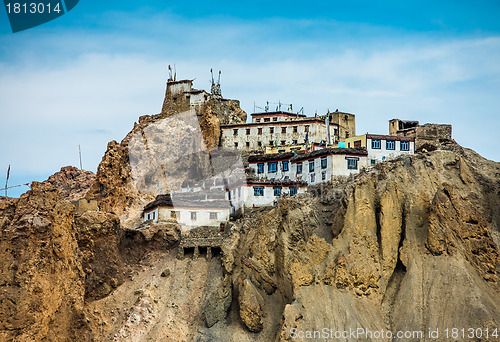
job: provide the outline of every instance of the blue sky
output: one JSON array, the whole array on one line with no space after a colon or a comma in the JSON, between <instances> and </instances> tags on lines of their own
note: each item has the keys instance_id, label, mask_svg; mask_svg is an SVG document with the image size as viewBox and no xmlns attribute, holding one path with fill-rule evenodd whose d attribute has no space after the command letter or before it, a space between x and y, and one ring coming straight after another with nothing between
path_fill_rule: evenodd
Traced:
<instances>
[{"instance_id":1,"label":"blue sky","mask_svg":"<svg viewBox=\"0 0 500 342\"><path fill-rule=\"evenodd\" d=\"M472 148L490 160L500 161L500 153L494 142L500 122L500 1L355 1L301 2L251 1L247 2L165 1L111 1L99 2L82 0L73 10L56 20L32 29L13 34L8 23L5 10L0 8L0 122L3 132L0 136L0 184L4 185L7 166L11 165L10 185L43 180L66 165L78 165L78 144L82 147L84 168L95 172L110 140L120 141L129 132L140 115L157 113L161 110L169 64L176 64L178 78L194 78L196 88L209 89L210 67L222 71L222 92L225 97L239 99L244 110L251 114L255 102L262 107L266 101L292 103L295 108L303 107L307 115L338 109L356 114L357 133L388 133L388 119L396 118L452 124L454 138L463 146ZM8 194L14 197L25 191L26 187Z\"/></svg>"}]
</instances>

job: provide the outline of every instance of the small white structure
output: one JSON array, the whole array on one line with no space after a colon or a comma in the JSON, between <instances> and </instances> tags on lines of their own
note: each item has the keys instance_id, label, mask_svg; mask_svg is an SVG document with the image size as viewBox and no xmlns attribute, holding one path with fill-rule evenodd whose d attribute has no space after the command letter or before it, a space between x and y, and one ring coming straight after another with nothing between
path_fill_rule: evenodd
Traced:
<instances>
[{"instance_id":1,"label":"small white structure","mask_svg":"<svg viewBox=\"0 0 500 342\"><path fill-rule=\"evenodd\" d=\"M257 179L272 179L281 180L292 179L291 165L290 160L297 153L289 152L279 153L255 155L249 156L248 160L250 168Z\"/></svg>"},{"instance_id":2,"label":"small white structure","mask_svg":"<svg viewBox=\"0 0 500 342\"><path fill-rule=\"evenodd\" d=\"M248 180L247 184L244 188L244 205L247 207L270 206L275 204L279 199L287 197L292 197L296 195L305 193L307 186L306 182L294 182L289 180L285 181L257 181Z\"/></svg>"},{"instance_id":3,"label":"small white structure","mask_svg":"<svg viewBox=\"0 0 500 342\"><path fill-rule=\"evenodd\" d=\"M349 176L350 174L357 173L363 168L367 166L367 151L363 148L351 148L347 149L343 148L326 148L309 153L297 155L291 159L293 177L298 180L302 180L311 185L328 182L337 177L342 176Z\"/></svg>"},{"instance_id":4,"label":"small white structure","mask_svg":"<svg viewBox=\"0 0 500 342\"><path fill-rule=\"evenodd\" d=\"M345 143L347 148L356 148L365 147L368 152L369 165L373 165L377 163L397 158L398 156L405 155L413 155L415 148L415 139L408 137L402 137L387 135L382 135L366 134L346 139Z\"/></svg>"},{"instance_id":5,"label":"small white structure","mask_svg":"<svg viewBox=\"0 0 500 342\"><path fill-rule=\"evenodd\" d=\"M206 201L194 200L185 200L172 199L171 194L165 195L158 195L154 201L145 206L143 213L144 221L151 220L154 222L159 222L173 220L182 225L189 226L219 226L221 222L228 221L230 216L230 203L225 200L210 200Z\"/></svg>"}]
</instances>

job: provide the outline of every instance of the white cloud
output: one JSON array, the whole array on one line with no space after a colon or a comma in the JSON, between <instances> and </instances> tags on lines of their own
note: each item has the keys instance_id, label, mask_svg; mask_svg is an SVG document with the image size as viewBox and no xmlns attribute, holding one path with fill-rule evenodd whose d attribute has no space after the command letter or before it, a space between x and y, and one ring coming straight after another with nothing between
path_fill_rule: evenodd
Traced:
<instances>
[{"instance_id":1,"label":"white cloud","mask_svg":"<svg viewBox=\"0 0 500 342\"><path fill-rule=\"evenodd\" d=\"M25 48L16 47L19 63L6 56L0 63L0 114L4 131L0 138L0 168L6 168L9 163L24 173L50 174L67 164L78 165L78 145L82 144L85 168L95 171L109 140L121 140L141 115L159 113L162 104L168 64L176 64L179 78L196 78L195 87L209 89L209 69L222 70L222 92L226 97L240 99L242 106L248 113L252 111L254 101L262 107L266 101L292 103L297 110L303 106L309 115L337 109L356 113L358 133L369 132L386 133L389 119L398 117L426 122L453 123L456 140L491 159L500 160L500 155L485 136L494 136L499 125L500 37L439 40L422 37L401 44L401 36L392 44L373 41L369 44L342 50L325 36L312 39L286 40L263 38L263 28L247 24L235 28L221 24L216 26L190 28L182 24L177 32L184 32L185 41L165 35L165 39L120 36L115 34L99 36L94 34L75 40L81 33L67 34L63 37L49 36L37 44L41 56ZM309 50L295 53L296 46L308 46ZM57 53L52 54L42 46L52 46ZM89 54L79 46L94 47ZM246 40L249 33L257 34Z\"/></svg>"}]
</instances>

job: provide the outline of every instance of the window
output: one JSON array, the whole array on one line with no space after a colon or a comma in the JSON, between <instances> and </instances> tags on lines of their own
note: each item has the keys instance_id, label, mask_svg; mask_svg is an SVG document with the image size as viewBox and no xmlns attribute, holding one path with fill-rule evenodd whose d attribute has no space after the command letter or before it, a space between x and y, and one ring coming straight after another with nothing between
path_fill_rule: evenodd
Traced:
<instances>
[{"instance_id":1,"label":"window","mask_svg":"<svg viewBox=\"0 0 500 342\"><path fill-rule=\"evenodd\" d=\"M293 133L297 133L298 131L298 126L293 126Z\"/></svg>"},{"instance_id":2,"label":"window","mask_svg":"<svg viewBox=\"0 0 500 342\"><path fill-rule=\"evenodd\" d=\"M309 162L309 172L314 172L314 160L310 161Z\"/></svg>"},{"instance_id":3,"label":"window","mask_svg":"<svg viewBox=\"0 0 500 342\"><path fill-rule=\"evenodd\" d=\"M263 196L264 194L264 187L254 187L254 196Z\"/></svg>"},{"instance_id":4,"label":"window","mask_svg":"<svg viewBox=\"0 0 500 342\"><path fill-rule=\"evenodd\" d=\"M395 141L393 140L386 140L386 149L389 150L395 150Z\"/></svg>"},{"instance_id":5,"label":"window","mask_svg":"<svg viewBox=\"0 0 500 342\"><path fill-rule=\"evenodd\" d=\"M372 144L372 149L380 149L381 147L381 143L380 139L372 139L371 146Z\"/></svg>"},{"instance_id":6,"label":"window","mask_svg":"<svg viewBox=\"0 0 500 342\"><path fill-rule=\"evenodd\" d=\"M262 135L262 128L258 128L258 135Z\"/></svg>"},{"instance_id":7,"label":"window","mask_svg":"<svg viewBox=\"0 0 500 342\"><path fill-rule=\"evenodd\" d=\"M281 145L286 145L286 141L284 140L282 140L281 143Z\"/></svg>"},{"instance_id":8,"label":"window","mask_svg":"<svg viewBox=\"0 0 500 342\"><path fill-rule=\"evenodd\" d=\"M297 140L293 140L292 144L296 145L297 144Z\"/></svg>"},{"instance_id":9,"label":"window","mask_svg":"<svg viewBox=\"0 0 500 342\"><path fill-rule=\"evenodd\" d=\"M274 196L280 196L281 194L281 187L274 187Z\"/></svg>"},{"instance_id":10,"label":"window","mask_svg":"<svg viewBox=\"0 0 500 342\"><path fill-rule=\"evenodd\" d=\"M273 121L277 121L277 117L273 117Z\"/></svg>"},{"instance_id":11,"label":"window","mask_svg":"<svg viewBox=\"0 0 500 342\"><path fill-rule=\"evenodd\" d=\"M309 125L306 125L305 128L305 132L309 132Z\"/></svg>"},{"instance_id":12,"label":"window","mask_svg":"<svg viewBox=\"0 0 500 342\"><path fill-rule=\"evenodd\" d=\"M233 135L236 136L238 135L238 129L234 129L233 131Z\"/></svg>"},{"instance_id":13,"label":"window","mask_svg":"<svg viewBox=\"0 0 500 342\"><path fill-rule=\"evenodd\" d=\"M191 216L191 220L193 221L196 221L197 217L197 212L190 212Z\"/></svg>"},{"instance_id":14,"label":"window","mask_svg":"<svg viewBox=\"0 0 500 342\"><path fill-rule=\"evenodd\" d=\"M376 164L376 160L375 159L371 159L370 161L371 165L375 165Z\"/></svg>"},{"instance_id":15,"label":"window","mask_svg":"<svg viewBox=\"0 0 500 342\"><path fill-rule=\"evenodd\" d=\"M216 212L210 212L209 215L210 220L217 220L218 213Z\"/></svg>"},{"instance_id":16,"label":"window","mask_svg":"<svg viewBox=\"0 0 500 342\"><path fill-rule=\"evenodd\" d=\"M226 194L228 194L228 200L231 200L231 192L230 191Z\"/></svg>"},{"instance_id":17,"label":"window","mask_svg":"<svg viewBox=\"0 0 500 342\"><path fill-rule=\"evenodd\" d=\"M345 134L345 138L349 138L350 135L348 131L346 131Z\"/></svg>"},{"instance_id":18,"label":"window","mask_svg":"<svg viewBox=\"0 0 500 342\"><path fill-rule=\"evenodd\" d=\"M264 173L264 163L261 163L257 164L258 170L259 175L260 173Z\"/></svg>"},{"instance_id":19,"label":"window","mask_svg":"<svg viewBox=\"0 0 500 342\"><path fill-rule=\"evenodd\" d=\"M275 141L270 140L272 141L269 141L269 145L272 146L273 146L274 142Z\"/></svg>"},{"instance_id":20,"label":"window","mask_svg":"<svg viewBox=\"0 0 500 342\"><path fill-rule=\"evenodd\" d=\"M250 128L247 128L246 131L246 135L250 135Z\"/></svg>"},{"instance_id":21,"label":"window","mask_svg":"<svg viewBox=\"0 0 500 342\"><path fill-rule=\"evenodd\" d=\"M283 161L282 164L283 167L283 171L289 171L289 161Z\"/></svg>"},{"instance_id":22,"label":"window","mask_svg":"<svg viewBox=\"0 0 500 342\"><path fill-rule=\"evenodd\" d=\"M322 172L322 180L325 180L326 178L326 172Z\"/></svg>"},{"instance_id":23,"label":"window","mask_svg":"<svg viewBox=\"0 0 500 342\"><path fill-rule=\"evenodd\" d=\"M360 148L361 146L361 140L356 140L358 141L354 141L354 147L356 148Z\"/></svg>"},{"instance_id":24,"label":"window","mask_svg":"<svg viewBox=\"0 0 500 342\"><path fill-rule=\"evenodd\" d=\"M248 142L246 142L246 148L250 148L250 143Z\"/></svg>"},{"instance_id":25,"label":"window","mask_svg":"<svg viewBox=\"0 0 500 342\"><path fill-rule=\"evenodd\" d=\"M286 133L287 129L286 127L282 127L281 131L282 133Z\"/></svg>"},{"instance_id":26,"label":"window","mask_svg":"<svg viewBox=\"0 0 500 342\"><path fill-rule=\"evenodd\" d=\"M315 179L315 174L314 173L310 175L310 179L311 183L314 183Z\"/></svg>"},{"instance_id":27,"label":"window","mask_svg":"<svg viewBox=\"0 0 500 342\"><path fill-rule=\"evenodd\" d=\"M264 122L270 122L270 118L266 118L265 117Z\"/></svg>"},{"instance_id":28,"label":"window","mask_svg":"<svg viewBox=\"0 0 500 342\"><path fill-rule=\"evenodd\" d=\"M268 172L273 173L273 172L277 172L277 162L271 162L269 163L268 164Z\"/></svg>"},{"instance_id":29,"label":"window","mask_svg":"<svg viewBox=\"0 0 500 342\"><path fill-rule=\"evenodd\" d=\"M241 188L238 188L238 197L242 198L241 197Z\"/></svg>"},{"instance_id":30,"label":"window","mask_svg":"<svg viewBox=\"0 0 500 342\"><path fill-rule=\"evenodd\" d=\"M262 120L259 118L255 120L257 123L258 123Z\"/></svg>"},{"instance_id":31,"label":"window","mask_svg":"<svg viewBox=\"0 0 500 342\"><path fill-rule=\"evenodd\" d=\"M262 147L262 142L260 141L258 141L258 147Z\"/></svg>"},{"instance_id":32,"label":"window","mask_svg":"<svg viewBox=\"0 0 500 342\"><path fill-rule=\"evenodd\" d=\"M178 211L171 211L170 214L171 218L178 219L179 217L180 216Z\"/></svg>"},{"instance_id":33,"label":"window","mask_svg":"<svg viewBox=\"0 0 500 342\"><path fill-rule=\"evenodd\" d=\"M235 148L238 148L238 142L235 142L234 145Z\"/></svg>"},{"instance_id":34,"label":"window","mask_svg":"<svg viewBox=\"0 0 500 342\"><path fill-rule=\"evenodd\" d=\"M270 127L270 133L273 134L274 132L274 127Z\"/></svg>"},{"instance_id":35,"label":"window","mask_svg":"<svg viewBox=\"0 0 500 342\"><path fill-rule=\"evenodd\" d=\"M298 163L297 166L297 174L301 174L302 172L302 163Z\"/></svg>"},{"instance_id":36,"label":"window","mask_svg":"<svg viewBox=\"0 0 500 342\"><path fill-rule=\"evenodd\" d=\"M400 150L403 151L409 151L409 142L407 141L400 141Z\"/></svg>"},{"instance_id":37,"label":"window","mask_svg":"<svg viewBox=\"0 0 500 342\"><path fill-rule=\"evenodd\" d=\"M293 187L291 188L290 189L290 195L292 196L297 194L297 188Z\"/></svg>"},{"instance_id":38,"label":"window","mask_svg":"<svg viewBox=\"0 0 500 342\"><path fill-rule=\"evenodd\" d=\"M358 168L358 160L353 158L347 158L347 168L353 170L357 170Z\"/></svg>"},{"instance_id":39,"label":"window","mask_svg":"<svg viewBox=\"0 0 500 342\"><path fill-rule=\"evenodd\" d=\"M326 169L327 167L327 158L322 158L321 161L321 167L322 169Z\"/></svg>"}]
</instances>

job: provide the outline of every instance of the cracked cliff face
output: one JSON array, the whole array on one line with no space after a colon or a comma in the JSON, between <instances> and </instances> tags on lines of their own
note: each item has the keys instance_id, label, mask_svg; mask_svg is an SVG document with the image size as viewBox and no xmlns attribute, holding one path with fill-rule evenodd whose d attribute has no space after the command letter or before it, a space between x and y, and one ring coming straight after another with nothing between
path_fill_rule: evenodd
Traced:
<instances>
[{"instance_id":1,"label":"cracked cliff face","mask_svg":"<svg viewBox=\"0 0 500 342\"><path fill-rule=\"evenodd\" d=\"M132 135L146 131L149 125L165 117L143 117L123 143L111 142L99 168L97 179L87 196L98 198L100 210L80 213L48 182L33 184L32 190L17 199L1 199L0 208L0 340L77 340L200 341L220 340L249 341L289 341L291 329L318 330L325 328L342 331L361 327L372 330L422 330L458 327L494 328L499 326L500 296L498 286L500 228L500 164L486 160L469 150L451 144L448 148L380 164L335 186L320 186L315 189L316 197L305 195L283 200L275 207L250 209L242 219L230 224L230 237L222 243L222 256L214 256L210 261L203 258L178 260L175 246L179 239L179 228L174 224L142 226L137 230L128 229L122 217L133 216L147 197L133 189L128 150Z\"/></svg>"},{"instance_id":2,"label":"cracked cliff face","mask_svg":"<svg viewBox=\"0 0 500 342\"><path fill-rule=\"evenodd\" d=\"M359 327L375 330L423 330L456 326L488 327L497 325L500 312L498 285L499 252L498 247L498 212L500 205L500 168L498 163L487 161L473 152L452 145L452 150L433 152L378 165L374 170L359 175L346 186L344 195L331 226L320 221L319 213L335 206L319 199L297 199L280 202L277 208L263 215L242 231L238 248L241 262L236 258L233 274L234 286L249 280L264 298L264 307L281 305L282 313L279 325L274 317L266 318L274 324L264 325L261 334L266 335L277 323L281 328L276 339L287 340L291 329L318 330L324 327L340 330ZM333 240L319 238L321 229L329 229L333 234ZM277 284L277 290L271 294L266 291L264 284ZM251 332L255 327L243 319ZM259 267L247 267L251 263Z\"/></svg>"}]
</instances>

